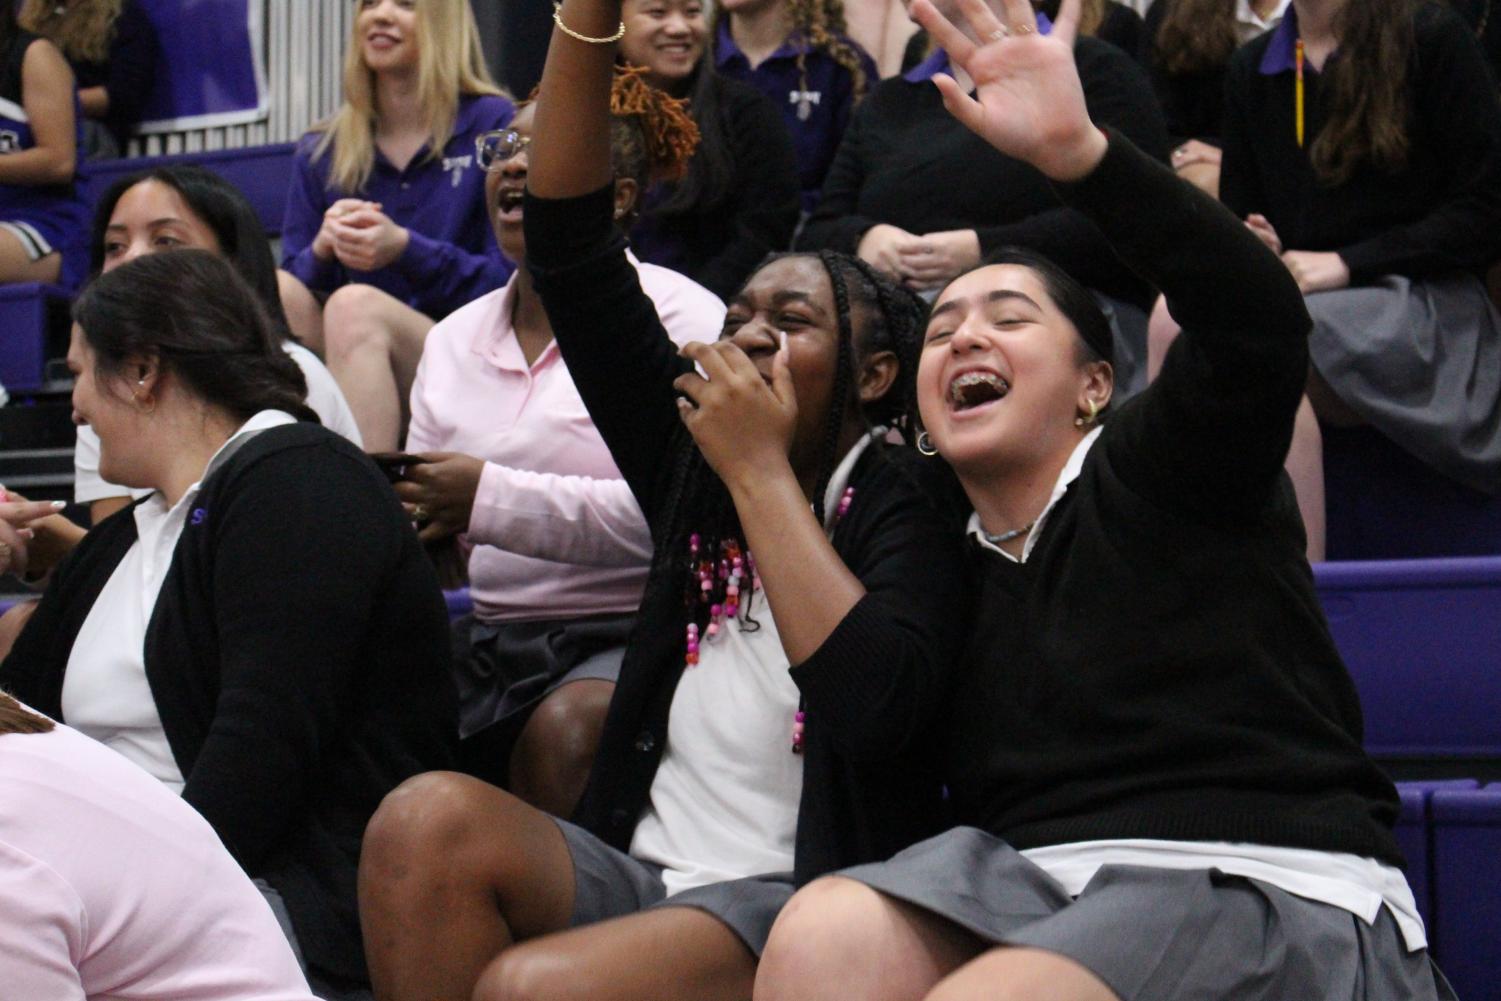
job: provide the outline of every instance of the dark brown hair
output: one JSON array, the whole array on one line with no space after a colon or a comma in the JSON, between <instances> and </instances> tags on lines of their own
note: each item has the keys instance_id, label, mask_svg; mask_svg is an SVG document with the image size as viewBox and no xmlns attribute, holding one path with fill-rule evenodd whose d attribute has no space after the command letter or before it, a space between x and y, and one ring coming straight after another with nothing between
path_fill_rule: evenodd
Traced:
<instances>
[{"instance_id":1,"label":"dark brown hair","mask_svg":"<svg viewBox=\"0 0 1501 1001\"><path fill-rule=\"evenodd\" d=\"M4 692L0 692L0 735L16 733L25 734L37 734L51 731L55 725L52 720L28 711L13 698Z\"/></svg>"},{"instance_id":2,"label":"dark brown hair","mask_svg":"<svg viewBox=\"0 0 1501 1001\"><path fill-rule=\"evenodd\" d=\"M1330 58L1323 73L1320 97L1326 120L1309 153L1312 164L1321 181L1332 186L1343 183L1362 165L1395 172L1405 166L1409 151L1409 66L1415 42L1414 21L1418 0L1347 0L1334 25L1339 47L1337 58Z\"/></svg>"},{"instance_id":3,"label":"dark brown hair","mask_svg":"<svg viewBox=\"0 0 1501 1001\"><path fill-rule=\"evenodd\" d=\"M1156 0L1166 6L1153 44L1152 59L1168 73L1174 76L1213 71L1226 65L1237 46L1235 0Z\"/></svg>"}]
</instances>

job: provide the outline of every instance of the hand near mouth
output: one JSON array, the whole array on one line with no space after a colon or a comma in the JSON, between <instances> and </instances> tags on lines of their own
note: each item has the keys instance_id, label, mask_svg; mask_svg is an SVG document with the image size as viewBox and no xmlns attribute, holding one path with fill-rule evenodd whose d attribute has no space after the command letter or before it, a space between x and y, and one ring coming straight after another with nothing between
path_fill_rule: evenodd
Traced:
<instances>
[{"instance_id":1,"label":"hand near mouth","mask_svg":"<svg viewBox=\"0 0 1501 1001\"><path fill-rule=\"evenodd\" d=\"M687 372L674 381L674 388L688 398L677 400L682 419L706 460L728 486L765 475L779 464L790 469L788 457L797 417L797 402L788 362L784 334L783 347L773 355L769 376L763 374L742 350L728 339L711 344L689 343L679 353L699 366L707 377Z\"/></svg>"}]
</instances>

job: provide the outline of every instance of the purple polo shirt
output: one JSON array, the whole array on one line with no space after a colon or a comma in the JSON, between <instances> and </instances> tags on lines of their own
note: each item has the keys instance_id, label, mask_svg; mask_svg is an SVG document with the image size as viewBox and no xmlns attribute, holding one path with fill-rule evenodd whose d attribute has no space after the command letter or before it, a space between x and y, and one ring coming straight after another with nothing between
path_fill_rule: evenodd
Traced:
<instances>
[{"instance_id":1,"label":"purple polo shirt","mask_svg":"<svg viewBox=\"0 0 1501 1001\"><path fill-rule=\"evenodd\" d=\"M903 75L904 80L913 83L929 81L938 73L951 73L951 66L949 58L945 50L941 48L936 48L927 58ZM1039 11L1036 15L1036 21L1039 34L1045 35L1050 34L1053 22L1044 14Z\"/></svg>"},{"instance_id":2,"label":"purple polo shirt","mask_svg":"<svg viewBox=\"0 0 1501 1001\"><path fill-rule=\"evenodd\" d=\"M715 51L716 69L721 75L750 84L767 96L780 111L792 137L799 171L803 210L809 213L817 203L822 184L844 132L854 104L853 74L821 49L810 47L799 32L789 36L786 42L754 69L732 38L727 17L719 21ZM857 55L865 73L867 94L879 81L880 77L872 58L854 40L839 36ZM804 69L799 71L798 55L805 50Z\"/></svg>"},{"instance_id":3,"label":"purple polo shirt","mask_svg":"<svg viewBox=\"0 0 1501 1001\"><path fill-rule=\"evenodd\" d=\"M1300 37L1296 9L1289 4L1282 19L1272 31L1258 68L1260 74L1269 76L1296 71L1296 44ZM1306 66L1304 71L1310 74L1317 73L1312 66ZM1334 59L1338 54L1337 49L1329 58ZM1329 66L1326 60L1325 69Z\"/></svg>"},{"instance_id":4,"label":"purple polo shirt","mask_svg":"<svg viewBox=\"0 0 1501 1001\"><path fill-rule=\"evenodd\" d=\"M475 162L475 137L484 132L505 127L515 114L514 104L504 97L485 95L460 98L453 134L438 158L431 158L425 145L404 170L397 170L377 149L372 173L363 191L354 194L329 188L330 153L315 162L311 156L320 136L311 132L299 143L283 227L283 267L314 291L329 292L352 282L372 285L437 320L463 305L505 285L514 268L497 247L483 200L484 173ZM395 262L375 272L353 272L336 261L319 261L310 250L327 208L343 197L358 197L381 203L387 216L410 231L409 246Z\"/></svg>"}]
</instances>

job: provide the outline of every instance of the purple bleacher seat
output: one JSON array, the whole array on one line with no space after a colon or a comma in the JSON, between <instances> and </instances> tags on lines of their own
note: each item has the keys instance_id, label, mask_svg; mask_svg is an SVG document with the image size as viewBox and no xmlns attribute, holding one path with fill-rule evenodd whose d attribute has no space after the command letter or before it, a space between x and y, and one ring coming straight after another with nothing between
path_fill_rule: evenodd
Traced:
<instances>
[{"instance_id":1,"label":"purple bleacher seat","mask_svg":"<svg viewBox=\"0 0 1501 1001\"><path fill-rule=\"evenodd\" d=\"M1335 639L1359 691L1365 718L1365 746L1378 757L1501 761L1501 612L1501 557L1455 559L1323 564L1314 569L1318 590Z\"/></svg>"},{"instance_id":2,"label":"purple bleacher seat","mask_svg":"<svg viewBox=\"0 0 1501 1001\"><path fill-rule=\"evenodd\" d=\"M468 587L443 592L451 621L457 619L472 612L473 606L469 588Z\"/></svg>"},{"instance_id":3,"label":"purple bleacher seat","mask_svg":"<svg viewBox=\"0 0 1501 1001\"><path fill-rule=\"evenodd\" d=\"M11 393L33 391L45 384L45 369L48 358L60 357L66 353L66 341L57 342L58 337L66 335L67 325L58 317L65 316L70 296L65 289L54 285L31 283L0 285L0 381Z\"/></svg>"},{"instance_id":4,"label":"purple bleacher seat","mask_svg":"<svg viewBox=\"0 0 1501 1001\"><path fill-rule=\"evenodd\" d=\"M1435 952L1458 997L1467 1001L1501 1001L1501 784L1479 789L1434 792L1431 807L1434 895L1437 908L1431 935Z\"/></svg>"},{"instance_id":5,"label":"purple bleacher seat","mask_svg":"<svg viewBox=\"0 0 1501 1001\"><path fill-rule=\"evenodd\" d=\"M1401 806L1394 833L1407 862L1405 872L1420 913L1432 931L1434 910L1431 844L1431 805L1434 794L1441 791L1476 789L1480 784L1474 779L1406 781L1397 783Z\"/></svg>"},{"instance_id":6,"label":"purple bleacher seat","mask_svg":"<svg viewBox=\"0 0 1501 1001\"><path fill-rule=\"evenodd\" d=\"M239 188L254 207L267 235L279 235L285 211L286 195L292 174L294 142L270 145L167 156L98 161L91 165L90 198L95 201L116 181L124 177L160 166L194 164L219 174Z\"/></svg>"}]
</instances>

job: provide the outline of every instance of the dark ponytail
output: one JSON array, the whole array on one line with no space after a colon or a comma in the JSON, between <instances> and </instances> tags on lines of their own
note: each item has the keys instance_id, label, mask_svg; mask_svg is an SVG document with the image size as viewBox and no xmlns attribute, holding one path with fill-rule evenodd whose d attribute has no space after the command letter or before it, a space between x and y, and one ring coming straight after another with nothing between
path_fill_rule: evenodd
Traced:
<instances>
[{"instance_id":1,"label":"dark ponytail","mask_svg":"<svg viewBox=\"0 0 1501 1001\"><path fill-rule=\"evenodd\" d=\"M73 316L95 356L99 376L123 378L128 358L153 357L199 398L243 421L265 409L278 409L315 424L319 418L306 404L307 385L301 370L282 347L282 341L260 300L230 263L206 250L185 250L143 256L101 275L86 288L74 305Z\"/></svg>"}]
</instances>

